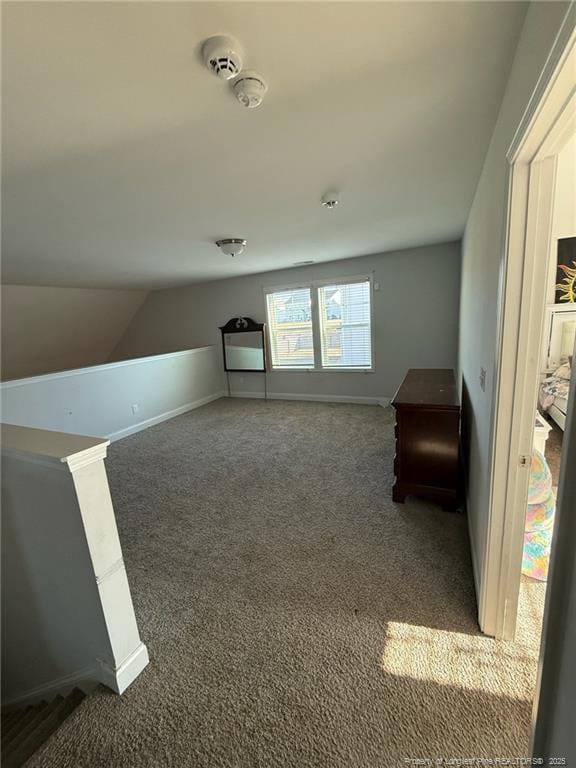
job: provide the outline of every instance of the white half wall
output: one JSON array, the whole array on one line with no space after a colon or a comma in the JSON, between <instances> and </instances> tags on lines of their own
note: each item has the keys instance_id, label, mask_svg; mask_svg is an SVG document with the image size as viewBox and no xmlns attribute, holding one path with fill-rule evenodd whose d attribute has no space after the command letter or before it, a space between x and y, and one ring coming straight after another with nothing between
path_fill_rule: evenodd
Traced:
<instances>
[{"instance_id":1,"label":"white half wall","mask_svg":"<svg viewBox=\"0 0 576 768\"><path fill-rule=\"evenodd\" d=\"M83 687L100 681L120 694L148 664L147 648L140 639L121 550L104 463L108 441L56 432L2 425L2 699L5 706L19 706L66 692L75 685Z\"/></svg>"},{"instance_id":2,"label":"white half wall","mask_svg":"<svg viewBox=\"0 0 576 768\"><path fill-rule=\"evenodd\" d=\"M70 288L35 286L4 285L1 290L2 316L2 379L6 380L102 363L108 360L110 354L147 295L146 291Z\"/></svg>"},{"instance_id":3,"label":"white half wall","mask_svg":"<svg viewBox=\"0 0 576 768\"><path fill-rule=\"evenodd\" d=\"M494 377L497 353L499 288L502 264L504 227L507 208L507 164L506 154L521 120L561 25L569 4L564 2L530 4L501 106L468 219L462 246L462 278L460 304L459 364L463 393L463 443L468 472L467 505L471 543L477 590L481 589L485 575L491 483L492 428L495 406ZM494 634L494 626L486 625L481 628L489 634ZM481 383L481 369L485 371L484 387Z\"/></svg>"},{"instance_id":4,"label":"white half wall","mask_svg":"<svg viewBox=\"0 0 576 768\"><path fill-rule=\"evenodd\" d=\"M103 437L115 440L192 409L222 396L225 387L220 352L215 346L211 346L144 358L119 362L7 382L0 385L2 404L2 420L6 423L71 433Z\"/></svg>"},{"instance_id":5,"label":"white half wall","mask_svg":"<svg viewBox=\"0 0 576 768\"><path fill-rule=\"evenodd\" d=\"M264 289L302 282L371 274L380 288L374 292L374 312L375 356L374 373L330 371L271 371L268 375L268 392L277 397L360 402L376 402L391 398L410 367L455 368L457 358L458 312L460 276L460 242L453 242L303 267L192 285L187 287L151 292L111 357L116 359L211 343L221 348L220 326L235 316L248 316L259 322L266 321ZM230 375L232 394L255 397L262 396L264 389L263 374L237 374Z\"/></svg>"}]
</instances>

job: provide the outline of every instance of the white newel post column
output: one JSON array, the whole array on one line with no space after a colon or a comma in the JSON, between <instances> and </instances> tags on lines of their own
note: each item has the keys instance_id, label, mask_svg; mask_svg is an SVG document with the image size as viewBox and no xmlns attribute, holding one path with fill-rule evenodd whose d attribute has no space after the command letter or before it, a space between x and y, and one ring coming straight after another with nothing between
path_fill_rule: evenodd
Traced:
<instances>
[{"instance_id":1,"label":"white newel post column","mask_svg":"<svg viewBox=\"0 0 576 768\"><path fill-rule=\"evenodd\" d=\"M2 425L3 575L2 581L3 625L3 692L5 704L47 696L84 681L98 681L121 694L149 662L147 649L140 639L119 540L104 462L109 441L101 439L8 425Z\"/></svg>"}]
</instances>

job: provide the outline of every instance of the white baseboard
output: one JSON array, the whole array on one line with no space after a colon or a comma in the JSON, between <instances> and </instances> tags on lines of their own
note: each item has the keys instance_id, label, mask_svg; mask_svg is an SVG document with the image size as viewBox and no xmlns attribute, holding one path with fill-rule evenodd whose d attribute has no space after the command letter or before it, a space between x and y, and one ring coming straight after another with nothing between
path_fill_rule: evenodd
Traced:
<instances>
[{"instance_id":1,"label":"white baseboard","mask_svg":"<svg viewBox=\"0 0 576 768\"><path fill-rule=\"evenodd\" d=\"M95 665L61 677L7 698L2 701L2 708L4 712L19 709L45 701L49 702L58 695L66 696L76 687L88 693L94 690L100 682L120 694L136 679L149 662L149 658L146 646L141 642L136 649L117 669L99 660Z\"/></svg>"},{"instance_id":2,"label":"white baseboard","mask_svg":"<svg viewBox=\"0 0 576 768\"><path fill-rule=\"evenodd\" d=\"M125 428L106 435L105 437L113 442L131 435L155 425L202 406L227 395L222 391L208 396L163 413Z\"/></svg>"},{"instance_id":3,"label":"white baseboard","mask_svg":"<svg viewBox=\"0 0 576 768\"><path fill-rule=\"evenodd\" d=\"M268 392L268 399L292 400L318 402L346 403L370 405L380 405L386 408L390 403L390 398L382 397L370 397L350 395L310 394L288 393ZM231 393L231 397L239 398L264 399L264 392L235 391Z\"/></svg>"},{"instance_id":4,"label":"white baseboard","mask_svg":"<svg viewBox=\"0 0 576 768\"><path fill-rule=\"evenodd\" d=\"M481 596L480 589L480 574L477 554L476 543L471 523L471 517L467 514L467 522L468 534L471 556L473 578L476 595L477 604L480 605ZM482 632L483 630L481 626Z\"/></svg>"},{"instance_id":5,"label":"white baseboard","mask_svg":"<svg viewBox=\"0 0 576 768\"><path fill-rule=\"evenodd\" d=\"M8 698L2 701L3 712L12 709L18 709L44 701L50 701L57 695L67 696L74 688L78 688L87 693L93 690L98 684L100 675L96 667L89 667L56 679Z\"/></svg>"},{"instance_id":6,"label":"white baseboard","mask_svg":"<svg viewBox=\"0 0 576 768\"><path fill-rule=\"evenodd\" d=\"M116 669L105 662L100 661L100 668L101 670L100 681L118 694L122 694L128 687L139 675L148 664L149 660L147 648L142 642L137 647Z\"/></svg>"}]
</instances>

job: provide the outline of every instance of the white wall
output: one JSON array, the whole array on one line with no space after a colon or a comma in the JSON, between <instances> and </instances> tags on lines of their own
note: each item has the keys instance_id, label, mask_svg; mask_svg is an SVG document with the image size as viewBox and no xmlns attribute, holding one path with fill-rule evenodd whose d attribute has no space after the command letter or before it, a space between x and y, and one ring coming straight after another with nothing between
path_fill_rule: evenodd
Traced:
<instances>
[{"instance_id":1,"label":"white wall","mask_svg":"<svg viewBox=\"0 0 576 768\"><path fill-rule=\"evenodd\" d=\"M134 315L146 297L146 291L90 289L9 285L2 286L2 379L6 380L101 363L106 361Z\"/></svg>"},{"instance_id":2,"label":"white wall","mask_svg":"<svg viewBox=\"0 0 576 768\"><path fill-rule=\"evenodd\" d=\"M263 286L280 286L308 280L337 278L372 273L381 290L374 292L375 350L375 373L278 371L269 373L268 386L271 394L356 399L361 402L392 397L409 367L456 367L460 265L460 244L455 242L225 280L150 293L113 354L114 359L204 344L221 344L219 327L233 316L249 316L260 322L266 320ZM263 378L261 374L231 374L233 392L263 392Z\"/></svg>"},{"instance_id":3,"label":"white wall","mask_svg":"<svg viewBox=\"0 0 576 768\"><path fill-rule=\"evenodd\" d=\"M532 3L529 8L496 124L469 216L463 241L462 276L460 307L459 365L463 386L465 449L469 456L468 509L470 532L478 586L482 578L487 536L490 486L491 427L494 408L493 382L497 348L498 289L500 274L506 206L507 180L506 152L518 126L568 7L567 3ZM480 367L486 370L485 391L480 386Z\"/></svg>"},{"instance_id":4,"label":"white wall","mask_svg":"<svg viewBox=\"0 0 576 768\"><path fill-rule=\"evenodd\" d=\"M210 401L222 395L224 387L220 351L213 346L141 359L119 362L3 383L0 387L2 399L2 420L6 423L72 433L117 439ZM133 412L133 404L138 406L137 413Z\"/></svg>"}]
</instances>

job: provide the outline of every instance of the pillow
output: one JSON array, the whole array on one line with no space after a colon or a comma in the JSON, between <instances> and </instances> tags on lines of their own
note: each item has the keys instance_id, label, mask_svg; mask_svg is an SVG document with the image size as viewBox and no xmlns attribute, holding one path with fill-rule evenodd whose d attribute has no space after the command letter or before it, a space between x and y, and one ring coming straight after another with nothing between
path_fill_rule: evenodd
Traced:
<instances>
[{"instance_id":1,"label":"pillow","mask_svg":"<svg viewBox=\"0 0 576 768\"><path fill-rule=\"evenodd\" d=\"M570 364L566 363L557 368L552 375L555 377L568 380L571 378L571 371Z\"/></svg>"}]
</instances>

